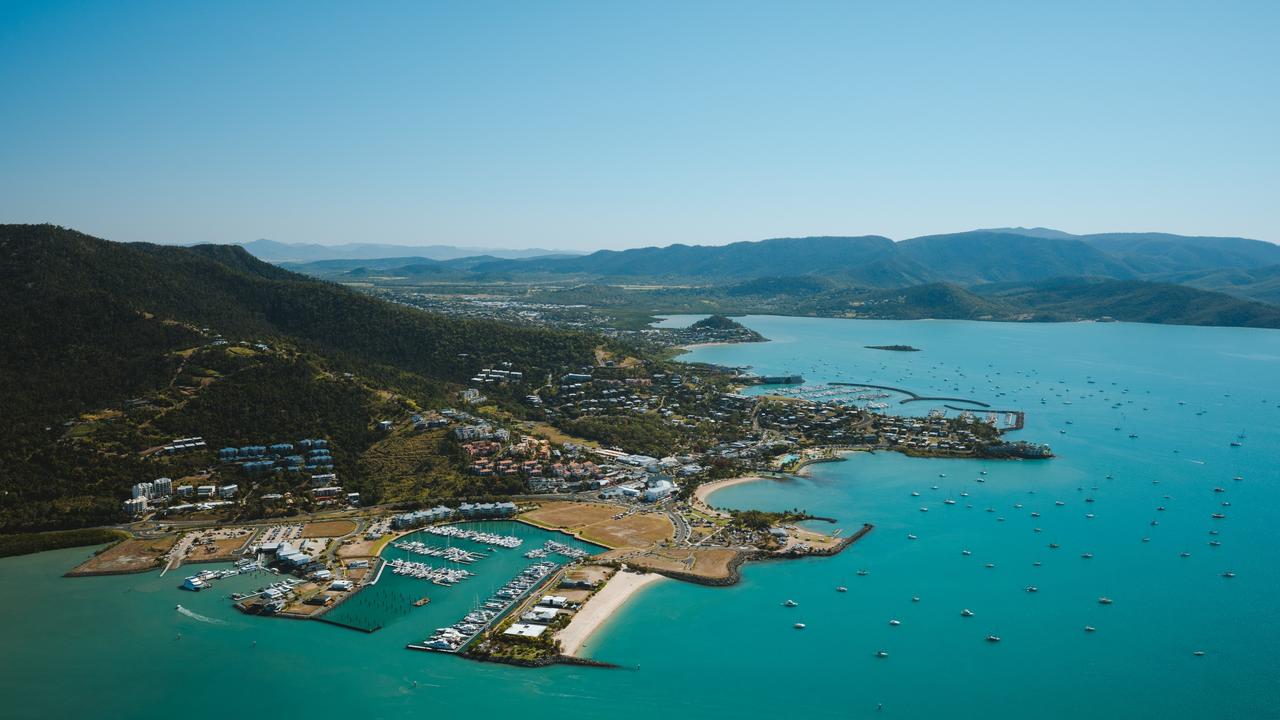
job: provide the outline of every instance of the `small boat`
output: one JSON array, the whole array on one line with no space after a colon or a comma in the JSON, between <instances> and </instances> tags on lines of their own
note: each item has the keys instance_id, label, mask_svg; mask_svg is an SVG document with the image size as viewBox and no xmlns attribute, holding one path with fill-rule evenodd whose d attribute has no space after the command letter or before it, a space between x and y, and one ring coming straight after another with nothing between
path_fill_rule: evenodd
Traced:
<instances>
[{"instance_id":1,"label":"small boat","mask_svg":"<svg viewBox=\"0 0 1280 720\"><path fill-rule=\"evenodd\" d=\"M1098 603L1104 605L1108 605L1113 604L1113 600L1107 597L1099 597Z\"/></svg>"},{"instance_id":2,"label":"small boat","mask_svg":"<svg viewBox=\"0 0 1280 720\"><path fill-rule=\"evenodd\" d=\"M414 607L422 607L430 602L430 598L425 596L413 602Z\"/></svg>"},{"instance_id":3,"label":"small boat","mask_svg":"<svg viewBox=\"0 0 1280 720\"><path fill-rule=\"evenodd\" d=\"M990 643L997 643L1001 641L1001 639L998 635L990 634L986 637L986 641Z\"/></svg>"},{"instance_id":4,"label":"small boat","mask_svg":"<svg viewBox=\"0 0 1280 720\"><path fill-rule=\"evenodd\" d=\"M989 562L985 564L986 568L990 569L995 567L994 563Z\"/></svg>"},{"instance_id":5,"label":"small boat","mask_svg":"<svg viewBox=\"0 0 1280 720\"><path fill-rule=\"evenodd\" d=\"M924 506L921 506L919 509L920 512L928 512L928 508Z\"/></svg>"},{"instance_id":6,"label":"small boat","mask_svg":"<svg viewBox=\"0 0 1280 720\"><path fill-rule=\"evenodd\" d=\"M962 555L966 556L970 556L971 555L971 551L967 549L962 549Z\"/></svg>"},{"instance_id":7,"label":"small boat","mask_svg":"<svg viewBox=\"0 0 1280 720\"><path fill-rule=\"evenodd\" d=\"M1032 518L1038 518L1040 517L1040 513L1036 511L1032 511L1030 515Z\"/></svg>"},{"instance_id":8,"label":"small boat","mask_svg":"<svg viewBox=\"0 0 1280 720\"><path fill-rule=\"evenodd\" d=\"M891 626L897 626L901 624L900 620L895 619L891 619L889 622L890 627Z\"/></svg>"},{"instance_id":9,"label":"small boat","mask_svg":"<svg viewBox=\"0 0 1280 720\"><path fill-rule=\"evenodd\" d=\"M1197 650L1192 652L1193 656L1199 657L1203 657L1205 655L1205 651Z\"/></svg>"},{"instance_id":10,"label":"small boat","mask_svg":"<svg viewBox=\"0 0 1280 720\"><path fill-rule=\"evenodd\" d=\"M1088 519L1092 519L1095 518L1095 514L1093 513L1088 513L1084 516Z\"/></svg>"},{"instance_id":11,"label":"small boat","mask_svg":"<svg viewBox=\"0 0 1280 720\"><path fill-rule=\"evenodd\" d=\"M1049 543L1048 547L1051 549L1056 549L1060 547L1060 545L1056 543Z\"/></svg>"},{"instance_id":12,"label":"small boat","mask_svg":"<svg viewBox=\"0 0 1280 720\"><path fill-rule=\"evenodd\" d=\"M865 569L860 569L855 573L859 576L865 576L869 575L869 571Z\"/></svg>"},{"instance_id":13,"label":"small boat","mask_svg":"<svg viewBox=\"0 0 1280 720\"><path fill-rule=\"evenodd\" d=\"M799 604L792 600L788 599L782 603L783 606L788 607L795 607Z\"/></svg>"},{"instance_id":14,"label":"small boat","mask_svg":"<svg viewBox=\"0 0 1280 720\"><path fill-rule=\"evenodd\" d=\"M1220 541L1214 540L1208 541L1208 545L1212 547L1217 547L1221 545Z\"/></svg>"},{"instance_id":15,"label":"small boat","mask_svg":"<svg viewBox=\"0 0 1280 720\"><path fill-rule=\"evenodd\" d=\"M880 658L888 658L888 653L883 650L879 650L875 653L875 657Z\"/></svg>"},{"instance_id":16,"label":"small boat","mask_svg":"<svg viewBox=\"0 0 1280 720\"><path fill-rule=\"evenodd\" d=\"M1064 506L1066 502L1062 501L1055 501L1055 505L1058 506Z\"/></svg>"},{"instance_id":17,"label":"small boat","mask_svg":"<svg viewBox=\"0 0 1280 720\"><path fill-rule=\"evenodd\" d=\"M920 597L918 596L913 596L912 598L912 602L920 602Z\"/></svg>"},{"instance_id":18,"label":"small boat","mask_svg":"<svg viewBox=\"0 0 1280 720\"><path fill-rule=\"evenodd\" d=\"M1215 513L1210 516L1214 519L1225 519L1227 515L1220 513Z\"/></svg>"},{"instance_id":19,"label":"small boat","mask_svg":"<svg viewBox=\"0 0 1280 720\"><path fill-rule=\"evenodd\" d=\"M1231 447L1241 447L1242 445L1243 444L1237 441L1231 441L1230 444Z\"/></svg>"},{"instance_id":20,"label":"small boat","mask_svg":"<svg viewBox=\"0 0 1280 720\"><path fill-rule=\"evenodd\" d=\"M1092 559L1094 555L1090 552L1086 552L1081 554L1081 558L1084 559Z\"/></svg>"},{"instance_id":21,"label":"small boat","mask_svg":"<svg viewBox=\"0 0 1280 720\"><path fill-rule=\"evenodd\" d=\"M1030 585L1023 589L1028 593L1033 593L1038 592L1038 588L1034 585Z\"/></svg>"},{"instance_id":22,"label":"small boat","mask_svg":"<svg viewBox=\"0 0 1280 720\"><path fill-rule=\"evenodd\" d=\"M1097 631L1095 630L1097 629L1092 626L1088 625L1084 626L1084 631L1090 633Z\"/></svg>"},{"instance_id":23,"label":"small boat","mask_svg":"<svg viewBox=\"0 0 1280 720\"><path fill-rule=\"evenodd\" d=\"M920 495L920 493L916 491L911 492L911 496L915 497L919 497Z\"/></svg>"},{"instance_id":24,"label":"small boat","mask_svg":"<svg viewBox=\"0 0 1280 720\"><path fill-rule=\"evenodd\" d=\"M1226 571L1221 574L1221 577L1226 578L1233 578L1237 575L1232 571Z\"/></svg>"},{"instance_id":25,"label":"small boat","mask_svg":"<svg viewBox=\"0 0 1280 720\"><path fill-rule=\"evenodd\" d=\"M955 505L956 501L953 499L947 499L942 502L947 505Z\"/></svg>"},{"instance_id":26,"label":"small boat","mask_svg":"<svg viewBox=\"0 0 1280 720\"><path fill-rule=\"evenodd\" d=\"M1034 567L1041 567L1042 565L1043 564L1039 561L1034 561L1033 564Z\"/></svg>"},{"instance_id":27,"label":"small boat","mask_svg":"<svg viewBox=\"0 0 1280 720\"><path fill-rule=\"evenodd\" d=\"M836 591L839 592L847 592L847 587L843 586L837 586Z\"/></svg>"},{"instance_id":28,"label":"small boat","mask_svg":"<svg viewBox=\"0 0 1280 720\"><path fill-rule=\"evenodd\" d=\"M975 616L973 612L966 608L961 611L960 615L963 617L970 617Z\"/></svg>"},{"instance_id":29,"label":"small boat","mask_svg":"<svg viewBox=\"0 0 1280 720\"><path fill-rule=\"evenodd\" d=\"M177 604L175 608L176 611L181 611L185 608L180 604Z\"/></svg>"},{"instance_id":30,"label":"small boat","mask_svg":"<svg viewBox=\"0 0 1280 720\"><path fill-rule=\"evenodd\" d=\"M914 540L918 539L918 536L909 533L906 538L910 540Z\"/></svg>"},{"instance_id":31,"label":"small boat","mask_svg":"<svg viewBox=\"0 0 1280 720\"><path fill-rule=\"evenodd\" d=\"M1180 553L1180 557L1185 558L1190 557L1192 553L1188 552L1184 551L1184 552Z\"/></svg>"},{"instance_id":32,"label":"small boat","mask_svg":"<svg viewBox=\"0 0 1280 720\"><path fill-rule=\"evenodd\" d=\"M800 630L801 629L805 629L806 625L803 623L795 623L793 627L796 629Z\"/></svg>"}]
</instances>

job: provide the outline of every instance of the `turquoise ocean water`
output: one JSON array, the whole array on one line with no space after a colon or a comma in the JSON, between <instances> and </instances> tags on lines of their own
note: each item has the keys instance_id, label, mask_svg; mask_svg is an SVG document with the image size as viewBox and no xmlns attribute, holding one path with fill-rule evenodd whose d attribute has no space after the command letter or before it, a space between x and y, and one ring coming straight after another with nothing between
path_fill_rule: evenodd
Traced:
<instances>
[{"instance_id":1,"label":"turquoise ocean water","mask_svg":"<svg viewBox=\"0 0 1280 720\"><path fill-rule=\"evenodd\" d=\"M851 529L869 520L877 529L837 558L748 565L741 585L707 589L666 580L648 588L589 643L593 656L632 668L610 671L561 667L530 671L403 650L483 596L525 562L515 550L478 562L480 576L449 590L384 575L386 600L428 594L428 607L388 614L384 628L370 635L316 623L239 616L223 599L227 592L261 586L260 577L222 581L214 593L181 593L173 577L60 578L89 550L78 549L0 560L0 692L6 700L0 717L220 717L232 713L324 712L388 718L442 713L480 717L531 711L641 719L672 710L709 717L979 717L1280 718L1280 579L1272 523L1280 506L1280 331L1115 324L1033 325L928 321L892 322L753 317L744 321L773 342L699 348L688 359L753 367L758 373L802 373L808 381L870 382L1028 410L1027 428L1014 436L1052 444L1059 457L1047 462L922 460L884 452L811 467L808 478L735 486L712 496L718 506L807 509ZM863 345L898 343L920 346L919 354L866 350ZM372 594L352 617L378 612L379 597ZM890 410L923 413L933 405L918 402ZM206 620L175 613L179 601ZM520 526L533 542L550 534Z\"/></svg>"}]
</instances>

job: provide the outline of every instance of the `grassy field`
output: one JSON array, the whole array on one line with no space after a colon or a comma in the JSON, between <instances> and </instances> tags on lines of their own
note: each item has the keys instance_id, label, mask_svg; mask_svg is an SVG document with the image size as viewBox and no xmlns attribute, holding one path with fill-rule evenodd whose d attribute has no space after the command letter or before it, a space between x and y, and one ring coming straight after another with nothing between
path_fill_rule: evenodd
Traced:
<instances>
[{"instance_id":1,"label":"grassy field","mask_svg":"<svg viewBox=\"0 0 1280 720\"><path fill-rule=\"evenodd\" d=\"M331 520L329 521L311 522L302 527L301 538L332 538L341 537L357 530L357 524L350 520Z\"/></svg>"},{"instance_id":2,"label":"grassy field","mask_svg":"<svg viewBox=\"0 0 1280 720\"><path fill-rule=\"evenodd\" d=\"M614 549L648 548L673 537L675 529L664 513L637 513L615 520L614 516L624 511L618 506L590 503L550 502L533 511L524 514L520 518L543 527L568 530L586 540Z\"/></svg>"},{"instance_id":3,"label":"grassy field","mask_svg":"<svg viewBox=\"0 0 1280 720\"><path fill-rule=\"evenodd\" d=\"M737 550L717 548L679 549L672 548L652 551L629 560L629 564L635 568L657 571L663 570L683 572L710 578L723 578L728 576L731 562L738 554Z\"/></svg>"}]
</instances>

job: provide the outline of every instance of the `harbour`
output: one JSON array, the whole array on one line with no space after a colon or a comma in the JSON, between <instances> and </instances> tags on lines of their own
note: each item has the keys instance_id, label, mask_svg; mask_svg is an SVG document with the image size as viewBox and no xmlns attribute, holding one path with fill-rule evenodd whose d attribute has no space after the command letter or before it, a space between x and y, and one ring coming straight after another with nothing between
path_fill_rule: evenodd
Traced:
<instances>
[{"instance_id":1,"label":"harbour","mask_svg":"<svg viewBox=\"0 0 1280 720\"><path fill-rule=\"evenodd\" d=\"M1055 459L1043 463L903 457L900 453L861 453L765 483L742 482L709 497L715 507L802 508L848 525L871 520L877 528L837 557L745 565L738 585L710 588L677 581L656 582L613 613L588 642L586 656L640 670L624 673L566 666L529 670L468 662L448 653L404 651L440 628L459 621L536 559L523 554L567 536L518 523L483 523L470 528L523 539L518 547L489 549L482 543L421 532L403 539L488 554L466 568L477 575L448 589L390 572L326 615L376 633L238 614L225 599L266 585L255 573L216 579L216 592L182 593L175 573L62 579L91 550L73 549L0 560L0 610L12 618L5 647L23 658L0 677L0 688L27 698L14 717L60 717L91 713L146 718L167 716L176 709L137 701L121 691L141 672L154 683L185 683L196 664L216 662L225 675L216 683L188 685L183 712L196 719L224 712L228 686L253 694L258 712L296 710L298 683L319 686L331 712L397 717L424 710L505 715L535 703L554 712L590 714L605 706L624 720L670 711L670 695L706 718L801 714L818 719L883 714L909 718L1047 716L1268 717L1280 702L1272 678L1280 674L1275 608L1280 577L1266 552L1278 484L1267 448L1278 446L1280 340L1265 331L1100 324L884 323L761 317L743 321L767 335L793 341L699 350L691 359L757 367L762 374L802 372L813 381L875 379L930 395L975 397L999 407L1030 407L1026 435L1054 436ZM912 343L929 353L857 352L867 334ZM75 672L80 693L56 693L55 676ZM174 612L175 603L220 624Z\"/></svg>"}]
</instances>

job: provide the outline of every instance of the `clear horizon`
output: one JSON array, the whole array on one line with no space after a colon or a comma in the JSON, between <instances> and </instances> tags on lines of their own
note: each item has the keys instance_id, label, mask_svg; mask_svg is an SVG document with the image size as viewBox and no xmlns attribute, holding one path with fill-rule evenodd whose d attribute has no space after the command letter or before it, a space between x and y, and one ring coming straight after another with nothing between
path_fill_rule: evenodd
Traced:
<instances>
[{"instance_id":1,"label":"clear horizon","mask_svg":"<svg viewBox=\"0 0 1280 720\"><path fill-rule=\"evenodd\" d=\"M715 245L777 237L878 234L897 239L983 227L1044 226L1075 232L1164 232L1280 241L1280 219L1271 208L1280 182L1280 96L1272 87L1280 66L1280 6L1265 2L1115 4L1091 2L1055 7L999 3L808 4L664 3L633 7L577 3L352 7L336 4L179 6L139 3L11 2L0 8L0 74L9 102L0 120L0 222L51 222L110 239L181 244L211 242L360 243L586 251L675 244Z\"/></svg>"}]
</instances>

